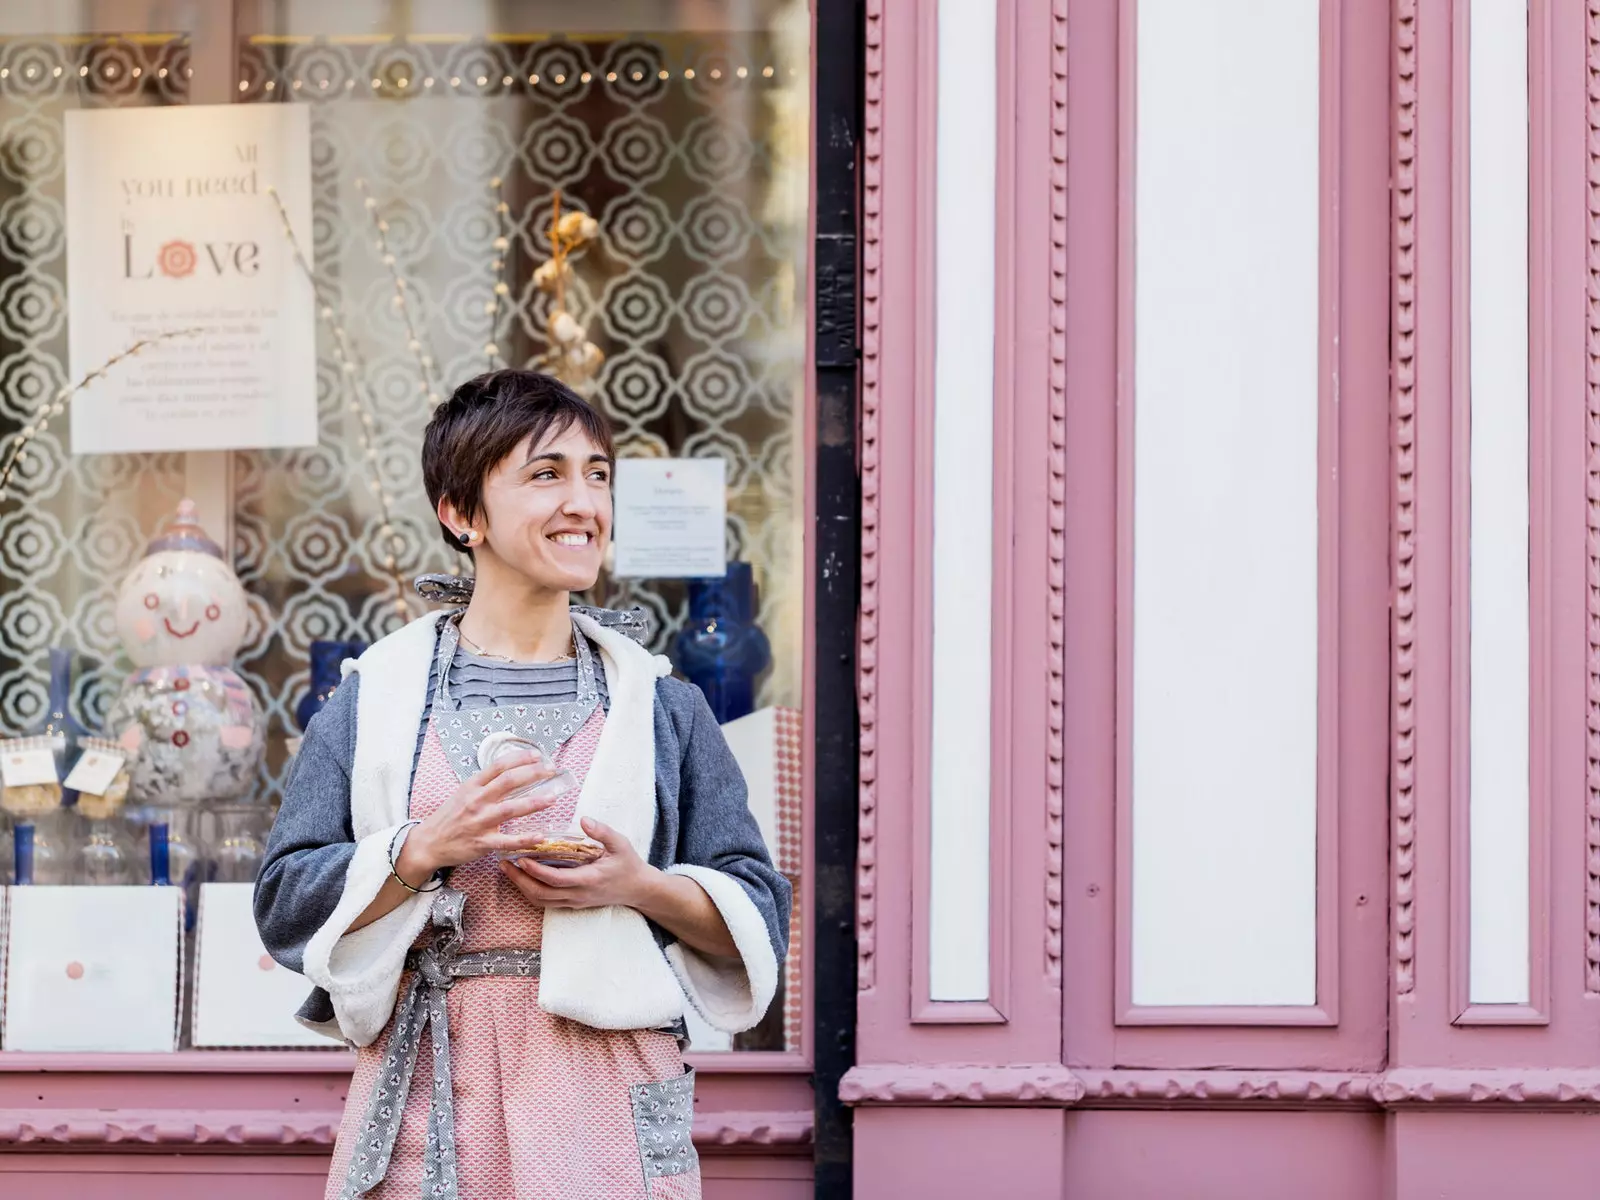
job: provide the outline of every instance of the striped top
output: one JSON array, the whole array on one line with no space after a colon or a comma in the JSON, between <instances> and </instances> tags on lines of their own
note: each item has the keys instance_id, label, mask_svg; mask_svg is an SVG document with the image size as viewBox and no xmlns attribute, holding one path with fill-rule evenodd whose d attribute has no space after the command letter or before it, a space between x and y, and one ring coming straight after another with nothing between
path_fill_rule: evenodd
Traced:
<instances>
[{"instance_id":1,"label":"striped top","mask_svg":"<svg viewBox=\"0 0 1600 1200\"><path fill-rule=\"evenodd\" d=\"M458 645L449 669L450 698L455 710L522 703L567 703L577 699L577 661L575 657L564 661L544 663L508 663L476 655ZM413 761L413 775L419 760L424 737L438 687L438 670L436 661L430 670L424 714L418 730ZM609 710L609 699L601 654L592 644L596 685L602 709Z\"/></svg>"}]
</instances>

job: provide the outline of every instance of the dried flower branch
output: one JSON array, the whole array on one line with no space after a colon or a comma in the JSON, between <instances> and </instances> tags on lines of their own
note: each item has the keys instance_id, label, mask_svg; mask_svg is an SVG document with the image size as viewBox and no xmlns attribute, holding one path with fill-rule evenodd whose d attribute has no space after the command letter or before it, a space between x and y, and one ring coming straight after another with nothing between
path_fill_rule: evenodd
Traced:
<instances>
[{"instance_id":1,"label":"dried flower branch","mask_svg":"<svg viewBox=\"0 0 1600 1200\"><path fill-rule=\"evenodd\" d=\"M37 435L46 431L51 417L61 415L76 394L106 375L111 369L124 360L137 355L150 346L176 338L197 335L205 331L197 327L168 331L139 340L108 359L99 367L88 373L76 384L60 389L52 400L42 404L36 419L24 425L14 437L3 467L0 471L0 501L5 498L8 485L16 467L26 452L27 446Z\"/></svg>"},{"instance_id":2,"label":"dried flower branch","mask_svg":"<svg viewBox=\"0 0 1600 1200\"><path fill-rule=\"evenodd\" d=\"M552 297L546 324L551 346L539 363L581 395L592 396L597 386L596 377L605 357L599 347L589 340L586 330L566 308L566 287L574 276L570 258L598 236L599 224L595 218L577 209L562 215L560 190L554 192L549 237L552 250L551 257L536 270L533 277L535 286Z\"/></svg>"},{"instance_id":3,"label":"dried flower branch","mask_svg":"<svg viewBox=\"0 0 1600 1200\"><path fill-rule=\"evenodd\" d=\"M411 616L407 587L398 567L398 558L404 544L393 523L393 501L383 478L375 442L375 405L366 384L364 364L356 352L335 306L326 300L290 222L287 212L275 187L268 187L268 193L276 206L293 259L312 288L319 316L333 334L333 352L348 410L357 418L356 427L363 459L370 473L369 488L377 499L381 521L380 536L385 540L384 565L395 585L395 608L402 620Z\"/></svg>"},{"instance_id":4,"label":"dried flower branch","mask_svg":"<svg viewBox=\"0 0 1600 1200\"><path fill-rule=\"evenodd\" d=\"M489 319L489 335L484 350L488 360L488 369L493 371L497 357L504 361L498 346L501 310L506 304L509 288L505 280L506 267L510 249L509 224L509 207L504 198L502 178L495 176L490 185L496 196L496 215L497 235L493 243L495 254L492 264L492 271L494 280L492 297L484 306Z\"/></svg>"},{"instance_id":5,"label":"dried flower branch","mask_svg":"<svg viewBox=\"0 0 1600 1200\"><path fill-rule=\"evenodd\" d=\"M393 304L402 317L407 331L409 349L417 356L421 377L420 392L427 397L430 408L437 406L442 398L434 380L434 359L427 351L414 323L407 298L408 286L399 269L397 259L388 244L388 222L377 213L377 201L368 193L364 179L356 179L355 184L364 199L364 206L371 215L377 232L377 246L382 261L389 270L395 289Z\"/></svg>"}]
</instances>

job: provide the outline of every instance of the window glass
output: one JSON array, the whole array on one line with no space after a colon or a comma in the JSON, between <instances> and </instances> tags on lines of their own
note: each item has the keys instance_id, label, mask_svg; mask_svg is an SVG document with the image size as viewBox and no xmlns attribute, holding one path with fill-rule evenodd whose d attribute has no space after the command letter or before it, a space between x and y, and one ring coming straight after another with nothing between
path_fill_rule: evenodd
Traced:
<instances>
[{"instance_id":1,"label":"window glass","mask_svg":"<svg viewBox=\"0 0 1600 1200\"><path fill-rule=\"evenodd\" d=\"M181 499L199 486L222 510L199 518L231 550L250 613L236 668L266 717L267 752L249 797L260 819L209 812L171 835L192 845L174 872L212 879L229 853L242 875L279 795L328 643L370 643L426 609L410 579L466 565L442 543L421 482L417 449L433 400L490 366L548 367L558 306L593 344L595 370L571 376L615 421L621 457L719 459L725 466L729 576L719 589L682 578L603 576L588 602L646 609L655 648L692 676L708 639L738 635L749 651L709 676L733 718L756 709L734 740L742 758L753 755L752 802L801 904L800 735L805 655L805 312L809 182L810 15L804 0L378 4L237 0L229 37L219 37L221 3L207 32L12 37L0 43L0 434L13 435L67 380L63 114L68 108L217 102L305 105L311 129L311 225L293 231L311 263L319 305L316 446L226 453L73 456L62 419L33 441L0 511L0 734L32 732L48 718L52 646L68 650L71 718L97 733L131 670L113 619L117 589ZM787 979L766 1025L731 1042L700 1029L699 1049L799 1049L799 916ZM559 290L540 285L557 214L595 221ZM70 844L85 834L69 820L51 836ZM145 828L133 822L127 835L142 862Z\"/></svg>"}]
</instances>

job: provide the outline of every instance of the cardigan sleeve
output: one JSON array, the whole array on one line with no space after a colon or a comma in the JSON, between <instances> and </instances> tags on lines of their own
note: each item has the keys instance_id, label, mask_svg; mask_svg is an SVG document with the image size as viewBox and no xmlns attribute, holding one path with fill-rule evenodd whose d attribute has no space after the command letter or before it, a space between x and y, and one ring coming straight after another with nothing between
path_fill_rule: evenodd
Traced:
<instances>
[{"instance_id":1,"label":"cardigan sleeve","mask_svg":"<svg viewBox=\"0 0 1600 1200\"><path fill-rule=\"evenodd\" d=\"M680 730L677 847L669 872L694 879L710 896L728 928L739 954L732 959L706 955L677 942L665 950L691 1002L714 1028L739 1033L761 1022L775 995L780 965L787 954L791 896L790 883L774 866L755 817L749 809L747 786L739 767L702 693L691 685L662 680L662 687L678 693L670 704L688 719Z\"/></svg>"},{"instance_id":2,"label":"cardigan sleeve","mask_svg":"<svg viewBox=\"0 0 1600 1200\"><path fill-rule=\"evenodd\" d=\"M311 719L286 779L281 806L271 830L254 893L254 909L258 931L269 954L283 966L303 973L306 944L312 935L328 921L343 894L346 876L356 848L351 819L350 765L354 758L355 720L359 675L353 674L338 686L325 706Z\"/></svg>"}]
</instances>

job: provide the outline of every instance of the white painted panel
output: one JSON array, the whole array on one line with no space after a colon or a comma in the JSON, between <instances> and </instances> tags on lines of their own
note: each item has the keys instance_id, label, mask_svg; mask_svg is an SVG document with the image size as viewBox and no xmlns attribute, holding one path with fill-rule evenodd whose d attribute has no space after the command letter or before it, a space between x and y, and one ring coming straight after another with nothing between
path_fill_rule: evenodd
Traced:
<instances>
[{"instance_id":1,"label":"white painted panel","mask_svg":"<svg viewBox=\"0 0 1600 1200\"><path fill-rule=\"evenodd\" d=\"M1523 1003L1529 999L1529 735L1530 605L1529 584L1529 212L1527 13L1525 0L1471 0L1469 33L1470 385L1470 897L1469 996L1472 1003Z\"/></svg>"},{"instance_id":2,"label":"white painted panel","mask_svg":"<svg viewBox=\"0 0 1600 1200\"><path fill-rule=\"evenodd\" d=\"M997 0L938 0L934 426L932 722L929 980L931 1000L983 1000L989 998L989 865L991 638L997 66Z\"/></svg>"},{"instance_id":3,"label":"white painted panel","mask_svg":"<svg viewBox=\"0 0 1600 1200\"><path fill-rule=\"evenodd\" d=\"M1318 641L1319 0L1138 0L1134 417L1135 455L1132 716L1132 995L1137 1005L1312 1005L1316 999L1316 840Z\"/></svg>"}]
</instances>

